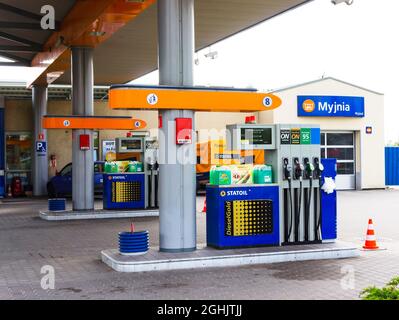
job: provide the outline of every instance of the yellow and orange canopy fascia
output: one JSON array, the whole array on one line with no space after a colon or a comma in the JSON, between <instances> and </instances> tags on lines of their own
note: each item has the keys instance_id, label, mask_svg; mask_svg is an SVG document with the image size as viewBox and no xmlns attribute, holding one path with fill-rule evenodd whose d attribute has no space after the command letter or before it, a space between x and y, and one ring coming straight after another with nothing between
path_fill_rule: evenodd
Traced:
<instances>
[{"instance_id":1,"label":"yellow and orange canopy fascia","mask_svg":"<svg viewBox=\"0 0 399 320\"><path fill-rule=\"evenodd\" d=\"M136 2L128 2L125 0L78 0L62 22L59 31L54 31L44 46L44 51L37 54L33 59L31 64L36 70L32 78L28 83L28 88L35 84L42 85L46 85L54 81L66 71L70 68L71 54L70 46L80 46L95 47L109 38L116 32L154 3L156 0L144 0Z\"/></svg>"}]
</instances>

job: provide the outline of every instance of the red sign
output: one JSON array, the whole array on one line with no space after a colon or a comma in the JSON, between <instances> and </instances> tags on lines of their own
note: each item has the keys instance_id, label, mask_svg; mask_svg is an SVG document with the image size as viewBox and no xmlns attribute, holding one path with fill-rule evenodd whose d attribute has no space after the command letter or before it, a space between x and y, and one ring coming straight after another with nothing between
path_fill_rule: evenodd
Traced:
<instances>
[{"instance_id":1,"label":"red sign","mask_svg":"<svg viewBox=\"0 0 399 320\"><path fill-rule=\"evenodd\" d=\"M90 135L86 134L81 134L79 137L80 146L80 150L89 150L90 148Z\"/></svg>"},{"instance_id":2,"label":"red sign","mask_svg":"<svg viewBox=\"0 0 399 320\"><path fill-rule=\"evenodd\" d=\"M44 135L45 134L42 133L38 134L38 140L44 140Z\"/></svg>"},{"instance_id":3,"label":"red sign","mask_svg":"<svg viewBox=\"0 0 399 320\"><path fill-rule=\"evenodd\" d=\"M192 119L190 118L177 118L175 119L176 125L176 144L180 145L185 144L191 144L192 142Z\"/></svg>"}]
</instances>

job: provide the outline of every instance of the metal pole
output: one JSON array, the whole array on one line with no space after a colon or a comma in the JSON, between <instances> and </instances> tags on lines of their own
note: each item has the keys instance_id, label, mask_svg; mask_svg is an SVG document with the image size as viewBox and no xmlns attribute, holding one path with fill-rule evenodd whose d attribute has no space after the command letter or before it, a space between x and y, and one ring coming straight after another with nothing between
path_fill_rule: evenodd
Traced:
<instances>
[{"instance_id":1,"label":"metal pole","mask_svg":"<svg viewBox=\"0 0 399 320\"><path fill-rule=\"evenodd\" d=\"M46 85L34 85L32 89L32 100L34 119L34 135L33 140L34 142L32 174L33 190L33 196L42 196L47 194L46 187L48 179L48 170L47 147L47 132L42 126L42 117L47 114L47 101L48 93Z\"/></svg>"},{"instance_id":2,"label":"metal pole","mask_svg":"<svg viewBox=\"0 0 399 320\"><path fill-rule=\"evenodd\" d=\"M4 115L5 101L4 96L0 95L0 199L4 197L6 193L6 183L5 178L6 180L5 165L5 122Z\"/></svg>"},{"instance_id":3,"label":"metal pole","mask_svg":"<svg viewBox=\"0 0 399 320\"><path fill-rule=\"evenodd\" d=\"M93 134L92 130L72 130L72 190L73 210L90 210L94 209L94 173L93 150ZM87 116L94 115L93 100L93 49L86 47L72 47L72 111L73 115L82 115ZM80 145L79 138L81 134L88 134L90 137L90 150L80 150Z\"/></svg>"},{"instance_id":4,"label":"metal pole","mask_svg":"<svg viewBox=\"0 0 399 320\"><path fill-rule=\"evenodd\" d=\"M177 252L194 251L196 247L196 210L195 139L192 144L179 146L175 142L175 119L179 117L192 118L194 128L194 111L172 110L161 111L163 126L160 130L160 174L159 178L160 218L160 251L169 252ZM193 86L194 36L194 0L158 0L158 7L159 66L160 85ZM181 163L183 158L186 164Z\"/></svg>"}]
</instances>

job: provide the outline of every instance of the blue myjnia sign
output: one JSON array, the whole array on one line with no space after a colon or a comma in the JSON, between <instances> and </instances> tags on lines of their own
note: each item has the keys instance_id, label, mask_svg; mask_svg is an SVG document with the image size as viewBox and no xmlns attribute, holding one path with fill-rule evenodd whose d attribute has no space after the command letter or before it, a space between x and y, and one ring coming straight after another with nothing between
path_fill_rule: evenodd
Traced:
<instances>
[{"instance_id":1,"label":"blue myjnia sign","mask_svg":"<svg viewBox=\"0 0 399 320\"><path fill-rule=\"evenodd\" d=\"M298 96L297 99L298 106L297 107L299 117L365 117L364 102L364 97L343 96Z\"/></svg>"}]
</instances>

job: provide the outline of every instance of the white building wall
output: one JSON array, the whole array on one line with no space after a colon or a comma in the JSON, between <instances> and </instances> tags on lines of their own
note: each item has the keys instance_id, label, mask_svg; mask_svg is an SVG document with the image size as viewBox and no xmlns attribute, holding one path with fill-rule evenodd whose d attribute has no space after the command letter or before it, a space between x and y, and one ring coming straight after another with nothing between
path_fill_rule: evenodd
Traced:
<instances>
[{"instance_id":1,"label":"white building wall","mask_svg":"<svg viewBox=\"0 0 399 320\"><path fill-rule=\"evenodd\" d=\"M356 156L357 162L356 171L357 189L385 188L384 130L384 96L361 88L332 79L327 78L319 81L279 91L274 93L282 99L282 106L273 111L259 112L258 117L258 123L287 123L310 124L319 124L322 130L341 130L356 131L355 139L357 143L356 148ZM365 117L361 118L325 117L297 117L297 95L324 95L347 96L361 96L365 98ZM365 130L368 125L373 128L373 134L366 134Z\"/></svg>"}]
</instances>

